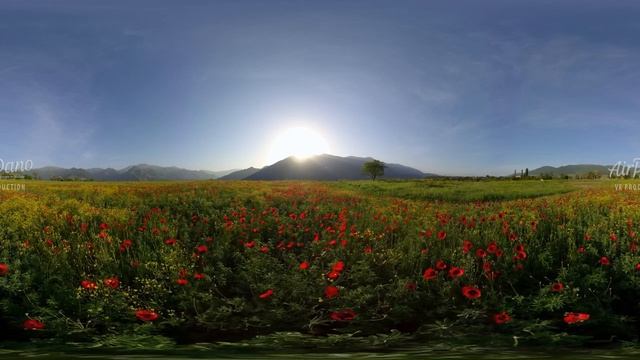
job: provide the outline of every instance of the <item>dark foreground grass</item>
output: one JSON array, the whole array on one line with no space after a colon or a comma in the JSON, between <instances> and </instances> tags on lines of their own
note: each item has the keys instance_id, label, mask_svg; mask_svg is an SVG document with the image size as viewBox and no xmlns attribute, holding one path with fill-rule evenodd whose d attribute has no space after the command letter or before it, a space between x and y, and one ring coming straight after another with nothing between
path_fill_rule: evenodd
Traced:
<instances>
[{"instance_id":1,"label":"dark foreground grass","mask_svg":"<svg viewBox=\"0 0 640 360\"><path fill-rule=\"evenodd\" d=\"M39 342L23 343L6 343L0 346L0 358L8 360L32 358L43 358L55 360L90 359L276 359L326 359L330 358L351 359L450 359L476 359L480 360L513 359L528 360L549 359L580 360L613 359L630 360L640 358L640 348L634 343L610 344L598 347L578 347L567 344L560 345L550 343L538 346L530 346L518 344L518 339L503 335L479 335L447 340L435 339L418 341L395 331L391 334L366 337L348 336L332 336L320 338L296 333L277 333L244 341L232 342L205 343L189 345L177 345L168 339L156 336L138 336L116 337L92 344L74 343Z\"/></svg>"}]
</instances>

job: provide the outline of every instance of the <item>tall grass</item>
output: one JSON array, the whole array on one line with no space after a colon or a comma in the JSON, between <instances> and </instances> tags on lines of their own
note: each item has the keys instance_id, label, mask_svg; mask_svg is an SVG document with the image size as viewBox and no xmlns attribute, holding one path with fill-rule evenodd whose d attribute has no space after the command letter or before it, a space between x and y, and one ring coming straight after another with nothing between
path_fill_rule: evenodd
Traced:
<instances>
[{"instance_id":1,"label":"tall grass","mask_svg":"<svg viewBox=\"0 0 640 360\"><path fill-rule=\"evenodd\" d=\"M387 333L393 329L431 338L443 338L480 332L507 333L529 343L578 339L636 338L640 287L640 255L636 252L640 218L640 202L634 192L614 191L609 183L543 182L524 181L480 182L425 181L421 182L200 182L118 183L75 183L29 182L25 193L0 192L0 265L0 337L9 338L43 337L77 341L95 341L117 335L162 335L182 343L241 338L281 331L296 331L314 335ZM45 328L32 330L36 320ZM582 313L579 318L567 313Z\"/></svg>"}]
</instances>

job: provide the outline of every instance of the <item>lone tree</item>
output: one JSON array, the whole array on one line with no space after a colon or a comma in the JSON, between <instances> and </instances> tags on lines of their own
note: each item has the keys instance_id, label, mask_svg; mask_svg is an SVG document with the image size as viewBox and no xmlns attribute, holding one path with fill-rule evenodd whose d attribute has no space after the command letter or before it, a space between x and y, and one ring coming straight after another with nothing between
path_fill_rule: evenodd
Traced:
<instances>
[{"instance_id":1,"label":"lone tree","mask_svg":"<svg viewBox=\"0 0 640 360\"><path fill-rule=\"evenodd\" d=\"M362 168L363 172L367 174L375 181L375 179L379 176L383 176L384 174L384 170L386 166L383 162L373 159L375 160L369 161L364 163Z\"/></svg>"}]
</instances>

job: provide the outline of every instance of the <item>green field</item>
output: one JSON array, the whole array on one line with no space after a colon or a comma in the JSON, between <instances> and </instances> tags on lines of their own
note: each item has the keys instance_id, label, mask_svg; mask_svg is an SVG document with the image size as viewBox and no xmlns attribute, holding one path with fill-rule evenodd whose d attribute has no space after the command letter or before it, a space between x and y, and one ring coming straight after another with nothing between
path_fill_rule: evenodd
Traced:
<instances>
[{"instance_id":1,"label":"green field","mask_svg":"<svg viewBox=\"0 0 640 360\"><path fill-rule=\"evenodd\" d=\"M352 182L346 181L333 184L338 188L350 190L374 196L394 197L409 200L460 202L487 201L497 201L523 199L570 192L585 187L596 187L600 183L595 181L563 181L559 180L553 181L527 180L516 181L508 180L469 180L465 181L447 180L420 180L416 181L377 181L373 182L365 181Z\"/></svg>"},{"instance_id":2,"label":"green field","mask_svg":"<svg viewBox=\"0 0 640 360\"><path fill-rule=\"evenodd\" d=\"M267 352L285 346L284 355L319 347L345 355L353 351L419 354L432 358L436 349L462 349L461 356L483 356L481 349L523 349L532 354L551 347L614 346L621 357L634 352L637 337L640 288L640 256L636 251L640 219L640 201L635 191L616 191L613 181L426 180L420 181L278 182L227 181L114 183L25 181L25 191L0 191L0 332L9 356L29 355L24 346L61 351L155 351L169 353L179 344L191 356L199 356L198 349L220 354L237 353L239 348Z\"/></svg>"}]
</instances>

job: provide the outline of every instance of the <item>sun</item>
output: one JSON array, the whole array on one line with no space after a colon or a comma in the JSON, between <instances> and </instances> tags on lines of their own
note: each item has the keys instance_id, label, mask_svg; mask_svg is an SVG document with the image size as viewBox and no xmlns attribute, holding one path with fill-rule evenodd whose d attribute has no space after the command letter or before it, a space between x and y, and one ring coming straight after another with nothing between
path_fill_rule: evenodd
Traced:
<instances>
[{"instance_id":1,"label":"sun","mask_svg":"<svg viewBox=\"0 0 640 360\"><path fill-rule=\"evenodd\" d=\"M271 145L267 160L269 165L288 157L293 156L300 160L303 160L314 155L329 153L329 145L322 135L311 129L304 127L294 127L286 130L275 137Z\"/></svg>"}]
</instances>

